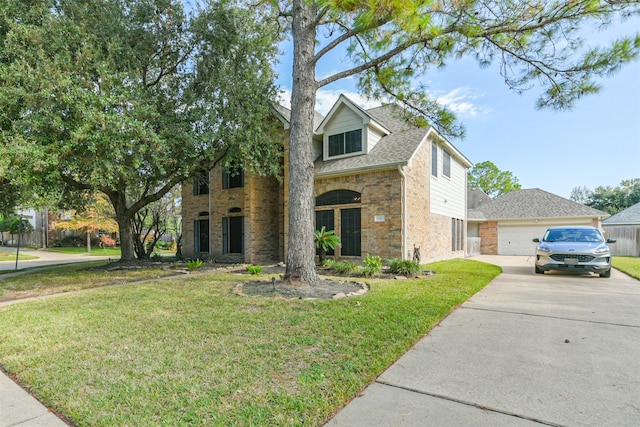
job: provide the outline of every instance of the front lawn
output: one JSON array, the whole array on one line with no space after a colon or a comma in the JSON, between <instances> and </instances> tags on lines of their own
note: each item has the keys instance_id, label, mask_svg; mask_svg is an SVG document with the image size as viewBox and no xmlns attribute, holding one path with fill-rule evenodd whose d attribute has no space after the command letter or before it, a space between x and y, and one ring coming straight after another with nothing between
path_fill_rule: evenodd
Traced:
<instances>
[{"instance_id":1,"label":"front lawn","mask_svg":"<svg viewBox=\"0 0 640 427\"><path fill-rule=\"evenodd\" d=\"M320 425L403 354L447 314L498 275L501 268L471 260L459 259L427 265L436 275L405 281L370 279L371 290L363 296L332 300L296 300L237 296L230 291L237 282L251 277L208 273L80 293L0 308L0 363L49 406L69 417L77 425L104 426L146 425Z\"/></svg>"},{"instance_id":2,"label":"front lawn","mask_svg":"<svg viewBox=\"0 0 640 427\"><path fill-rule=\"evenodd\" d=\"M93 261L91 262L60 266L4 278L0 276L0 301L19 299L34 296L41 296L51 294L125 283L176 274L171 270L167 270L160 267L128 270L116 270L107 272L91 268L106 265L107 261Z\"/></svg>"},{"instance_id":3,"label":"front lawn","mask_svg":"<svg viewBox=\"0 0 640 427\"><path fill-rule=\"evenodd\" d=\"M640 280L640 257L627 257L617 256L612 258L612 263L613 267L639 280Z\"/></svg>"}]
</instances>

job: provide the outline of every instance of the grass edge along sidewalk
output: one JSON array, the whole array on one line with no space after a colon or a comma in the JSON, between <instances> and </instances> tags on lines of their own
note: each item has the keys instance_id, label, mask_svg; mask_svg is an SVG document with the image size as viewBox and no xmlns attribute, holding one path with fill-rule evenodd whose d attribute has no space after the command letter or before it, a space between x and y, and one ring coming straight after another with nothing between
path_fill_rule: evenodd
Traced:
<instances>
[{"instance_id":1,"label":"grass edge along sidewalk","mask_svg":"<svg viewBox=\"0 0 640 427\"><path fill-rule=\"evenodd\" d=\"M0 309L0 364L45 404L79 425L103 426L136 425L320 425L410 348L453 309L473 295L499 274L501 268L475 261L458 259L427 265L437 273L430 277L403 281L370 279L371 290L363 296L336 300L289 300L255 297L238 297L231 292L234 283L249 276L205 274L72 294L63 297L14 305Z\"/></svg>"}]
</instances>

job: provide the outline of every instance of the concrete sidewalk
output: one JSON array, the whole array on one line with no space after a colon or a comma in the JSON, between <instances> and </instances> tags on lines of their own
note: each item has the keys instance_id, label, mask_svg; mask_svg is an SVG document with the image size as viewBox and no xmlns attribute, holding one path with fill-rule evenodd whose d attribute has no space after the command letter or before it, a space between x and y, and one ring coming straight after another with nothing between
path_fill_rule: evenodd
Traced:
<instances>
[{"instance_id":1,"label":"concrete sidewalk","mask_svg":"<svg viewBox=\"0 0 640 427\"><path fill-rule=\"evenodd\" d=\"M640 282L614 270L608 279L590 275L579 276L557 272L534 275L533 260L528 257L496 257L482 256L475 259L503 266L503 274L456 310L332 419L326 426L529 426L540 425L563 426L640 426Z\"/></svg>"}]
</instances>

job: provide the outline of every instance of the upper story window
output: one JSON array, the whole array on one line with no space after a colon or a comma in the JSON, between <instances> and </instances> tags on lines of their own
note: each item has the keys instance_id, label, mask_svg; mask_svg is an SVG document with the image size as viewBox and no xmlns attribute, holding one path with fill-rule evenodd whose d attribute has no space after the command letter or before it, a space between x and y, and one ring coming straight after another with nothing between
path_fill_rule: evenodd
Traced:
<instances>
[{"instance_id":1,"label":"upper story window","mask_svg":"<svg viewBox=\"0 0 640 427\"><path fill-rule=\"evenodd\" d=\"M451 174L451 157L450 153L445 150L443 150L443 175L450 178Z\"/></svg>"},{"instance_id":2,"label":"upper story window","mask_svg":"<svg viewBox=\"0 0 640 427\"><path fill-rule=\"evenodd\" d=\"M222 171L222 177L223 189L227 189L234 188L244 187L244 174L242 170L232 172Z\"/></svg>"},{"instance_id":3,"label":"upper story window","mask_svg":"<svg viewBox=\"0 0 640 427\"><path fill-rule=\"evenodd\" d=\"M431 167L431 175L435 177L439 176L438 175L438 148L436 144L432 142L432 146Z\"/></svg>"},{"instance_id":4,"label":"upper story window","mask_svg":"<svg viewBox=\"0 0 640 427\"><path fill-rule=\"evenodd\" d=\"M362 129L351 131L328 136L328 151L329 157L342 155L350 153L362 152Z\"/></svg>"},{"instance_id":5,"label":"upper story window","mask_svg":"<svg viewBox=\"0 0 640 427\"><path fill-rule=\"evenodd\" d=\"M193 196L209 194L209 173L204 174L195 176L193 179Z\"/></svg>"}]
</instances>

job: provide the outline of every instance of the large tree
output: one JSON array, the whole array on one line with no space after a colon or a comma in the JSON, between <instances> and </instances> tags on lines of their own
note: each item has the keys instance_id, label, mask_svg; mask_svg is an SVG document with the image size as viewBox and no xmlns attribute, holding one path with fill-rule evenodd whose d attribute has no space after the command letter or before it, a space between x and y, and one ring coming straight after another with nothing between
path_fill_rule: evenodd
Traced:
<instances>
[{"instance_id":1,"label":"large tree","mask_svg":"<svg viewBox=\"0 0 640 427\"><path fill-rule=\"evenodd\" d=\"M478 188L482 190L488 195L493 198L497 197L508 192L521 189L518 178L514 176L512 172L500 170L495 164L489 161L486 161L475 164L468 174L468 188Z\"/></svg>"},{"instance_id":2,"label":"large tree","mask_svg":"<svg viewBox=\"0 0 640 427\"><path fill-rule=\"evenodd\" d=\"M517 92L539 84L545 89L538 102L539 107L569 109L580 96L597 92L599 88L595 78L608 75L636 57L640 46L640 36L618 39L605 46L591 49L584 46L582 37L595 29L605 27L615 19L638 13L638 1L552 0L511 1L469 0L269 0L277 8L282 23L290 24L293 47L293 71L290 132L289 239L287 258L287 273L312 284L317 278L314 264L313 225L313 199L314 177L312 146L314 105L318 89L340 79L356 76L363 92L374 97L390 96L411 112L437 126L445 135L458 136L464 132L451 113L442 108L419 83L419 77L429 69L446 65L448 61L467 55L475 56L482 67L497 61L506 84ZM316 78L318 64L333 51L346 48L347 60L332 65L336 72Z\"/></svg>"},{"instance_id":3,"label":"large tree","mask_svg":"<svg viewBox=\"0 0 640 427\"><path fill-rule=\"evenodd\" d=\"M640 202L640 178L636 178L621 181L620 185L615 187L607 186L600 186L592 191L585 187L576 187L572 190L570 198L575 201L606 212L612 215L616 213Z\"/></svg>"},{"instance_id":4,"label":"large tree","mask_svg":"<svg viewBox=\"0 0 640 427\"><path fill-rule=\"evenodd\" d=\"M0 178L29 196L45 194L58 201L68 190L105 193L113 206L120 233L123 259L133 259L134 251L131 235L131 220L141 208L159 199L178 183L219 163L224 167L241 167L254 173L277 173L279 161L277 134L269 129L272 103L276 96L272 66L277 50L275 26L258 20L258 15L227 2L208 2L188 17L180 0L6 0L0 11Z\"/></svg>"}]
</instances>

